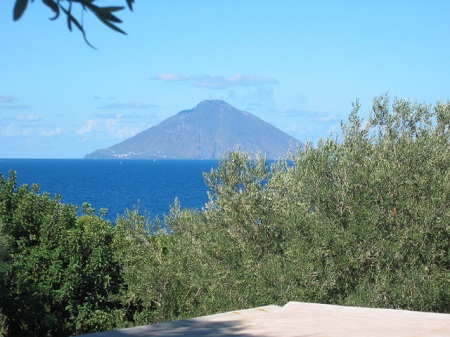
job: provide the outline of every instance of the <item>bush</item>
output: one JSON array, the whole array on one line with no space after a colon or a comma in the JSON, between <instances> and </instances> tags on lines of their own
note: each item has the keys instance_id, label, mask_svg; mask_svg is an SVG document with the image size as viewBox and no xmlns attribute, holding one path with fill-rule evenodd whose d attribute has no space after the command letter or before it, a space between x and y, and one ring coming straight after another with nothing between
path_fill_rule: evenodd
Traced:
<instances>
[{"instance_id":1,"label":"bush","mask_svg":"<svg viewBox=\"0 0 450 337\"><path fill-rule=\"evenodd\" d=\"M308 146L286 159L268 163L265 158L238 152L229 153L204 179L210 189L208 202L201 211L183 210L177 201L163 221L140 215L138 210L129 211L118 218L114 227L96 215L88 203L82 207L86 214L78 218L75 208L45 194L39 194L38 186L16 186L14 173L7 179L0 176L0 283L0 327L7 336L61 336L166 321L270 304L285 304L288 300L441 312L450 312L450 250L450 102L438 103L433 107L396 99L390 104L389 97L375 98L370 118L366 122L358 115L360 107L357 101L347 123L342 123L341 134Z\"/></svg>"},{"instance_id":2,"label":"bush","mask_svg":"<svg viewBox=\"0 0 450 337\"><path fill-rule=\"evenodd\" d=\"M215 170L205 176L210 190L210 200L204 211L191 222L186 216L172 218L173 235L178 247L183 246L186 261L195 261L204 266L201 273L208 276L207 287L197 281L197 287L203 289L205 303L197 306L219 311L292 300L448 312L450 297L448 282L450 278L449 252L450 230L450 169L449 137L450 103L438 103L433 107L394 99L391 110L388 97L375 98L370 119L364 122L358 115L360 105L356 103L347 123L342 124L342 135L306 145L305 150L269 165L266 160L241 153L230 153Z\"/></svg>"},{"instance_id":3,"label":"bush","mask_svg":"<svg viewBox=\"0 0 450 337\"><path fill-rule=\"evenodd\" d=\"M1 252L2 274L2 296L0 300L0 307L7 336L64 336L109 328L115 325L108 319L104 319L118 308L119 301L115 298L119 293L122 282L120 266L112 249L113 229L109 223L96 216L89 215L78 218L75 207L61 203L59 197L53 199L47 194L40 194L37 184L30 188L26 185L16 188L15 173L11 173L8 180L0 176L0 240L9 242Z\"/></svg>"}]
</instances>

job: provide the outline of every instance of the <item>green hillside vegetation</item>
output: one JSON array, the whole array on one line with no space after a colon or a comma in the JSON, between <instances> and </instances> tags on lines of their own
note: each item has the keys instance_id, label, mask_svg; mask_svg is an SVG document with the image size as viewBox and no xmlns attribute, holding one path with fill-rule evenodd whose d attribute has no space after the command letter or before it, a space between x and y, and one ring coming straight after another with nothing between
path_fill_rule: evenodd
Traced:
<instances>
[{"instance_id":1,"label":"green hillside vegetation","mask_svg":"<svg viewBox=\"0 0 450 337\"><path fill-rule=\"evenodd\" d=\"M140 215L138 210L128 211L112 226L86 204L83 208L85 215L78 217L75 207L62 204L59 199L38 192L38 186L16 186L14 173L0 179L0 320L4 336L63 336L167 321L271 304L283 305L289 301L298 301L450 313L450 102L427 105L382 96L374 100L370 118L366 121L359 117L357 102L340 134L307 146L304 150L274 163L239 152L233 152L221 160L219 167L204 175L210 189L209 201L201 211L185 210L176 202L164 220L171 232L167 233L159 220Z\"/></svg>"}]
</instances>

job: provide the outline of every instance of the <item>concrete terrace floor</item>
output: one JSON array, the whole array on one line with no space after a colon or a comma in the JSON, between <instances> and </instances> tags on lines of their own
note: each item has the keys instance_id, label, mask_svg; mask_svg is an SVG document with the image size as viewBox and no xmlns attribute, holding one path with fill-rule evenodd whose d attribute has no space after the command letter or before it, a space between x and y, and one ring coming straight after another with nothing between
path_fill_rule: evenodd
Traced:
<instances>
[{"instance_id":1,"label":"concrete terrace floor","mask_svg":"<svg viewBox=\"0 0 450 337\"><path fill-rule=\"evenodd\" d=\"M250 337L254 336L273 337L310 337L314 336L321 337L370 337L374 336L391 337L439 337L450 336L450 314L427 313L410 311L387 309L378 309L294 302L290 302L282 307L272 305L256 308L236 311L184 320L137 327L91 334L84 336L95 337L147 337L151 336L174 337L189 337L193 336L208 337L222 337L229 336Z\"/></svg>"}]
</instances>

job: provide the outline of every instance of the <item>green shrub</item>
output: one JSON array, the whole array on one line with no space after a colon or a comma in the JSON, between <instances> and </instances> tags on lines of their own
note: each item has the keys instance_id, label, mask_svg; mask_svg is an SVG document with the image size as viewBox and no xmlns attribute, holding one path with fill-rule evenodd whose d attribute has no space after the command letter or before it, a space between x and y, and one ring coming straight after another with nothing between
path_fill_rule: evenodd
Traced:
<instances>
[{"instance_id":1,"label":"green shrub","mask_svg":"<svg viewBox=\"0 0 450 337\"><path fill-rule=\"evenodd\" d=\"M173 217L171 223L177 248L184 247L185 261L196 261L205 267L200 271L191 271L208 275L208 286L192 277L197 288L203 287L205 295L198 306L220 311L291 300L448 312L450 299L449 289L450 195L450 169L449 137L450 103L438 103L433 107L395 99L390 109L389 99L384 96L375 99L370 119L366 122L357 115L360 105L356 103L347 123L342 124L342 133L337 137L319 141L317 145L310 144L287 160L281 160L269 165L265 159L241 153L231 153L221 161L218 168L205 175L210 190L210 200L205 209L191 223L187 216Z\"/></svg>"},{"instance_id":2,"label":"green shrub","mask_svg":"<svg viewBox=\"0 0 450 337\"><path fill-rule=\"evenodd\" d=\"M450 101L430 106L397 99L391 103L387 96L375 98L370 118L366 121L359 117L360 105L356 102L347 123L342 123L341 134L313 143L286 159L270 163L264 158L240 152L229 153L205 178L209 190L209 201L201 211L183 210L177 201L163 221L138 214L139 210L129 211L118 218L114 227L96 215L88 203L83 206L84 216L78 217L75 208L45 194L39 194L38 186L17 187L13 172L8 179L0 177L0 327L6 336L61 336L166 321L270 304L285 304L287 300L443 312L450 312Z\"/></svg>"},{"instance_id":3,"label":"green shrub","mask_svg":"<svg viewBox=\"0 0 450 337\"><path fill-rule=\"evenodd\" d=\"M120 266L116 260L112 249L113 229L109 223L96 216L88 215L78 218L75 207L61 203L59 197L53 199L47 194L39 194L38 185L16 187L15 176L12 172L8 180L0 176L0 240L8 240L8 246L3 246L1 257L2 269L2 294L0 305L7 336L64 336L109 328L115 324L104 318L118 308L119 302L115 297L119 294L122 282Z\"/></svg>"}]
</instances>

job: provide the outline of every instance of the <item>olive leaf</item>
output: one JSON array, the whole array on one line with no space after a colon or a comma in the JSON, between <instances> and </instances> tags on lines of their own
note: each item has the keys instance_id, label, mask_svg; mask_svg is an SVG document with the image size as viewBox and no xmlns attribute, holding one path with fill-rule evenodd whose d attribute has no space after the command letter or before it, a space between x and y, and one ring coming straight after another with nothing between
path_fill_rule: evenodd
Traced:
<instances>
[{"instance_id":1,"label":"olive leaf","mask_svg":"<svg viewBox=\"0 0 450 337\"><path fill-rule=\"evenodd\" d=\"M54 15L48 19L55 20L59 18L61 11L66 15L68 29L72 31L73 24L82 34L84 39L88 45L94 48L87 40L83 22L83 12L85 11L90 12L96 16L98 20L111 29L122 34L126 34L126 32L117 26L123 21L114 14L124 9L124 6L99 6L94 4L95 0L42 0L42 3L52 11ZM13 11L13 17L14 21L18 20L22 17L28 6L29 0L16 0ZM83 11L80 18L76 18L72 13L72 5L80 5ZM135 0L125 0L128 9L132 11ZM31 0L32 4L35 0Z\"/></svg>"},{"instance_id":2,"label":"olive leaf","mask_svg":"<svg viewBox=\"0 0 450 337\"><path fill-rule=\"evenodd\" d=\"M42 0L43 4L50 8L53 12L54 12L55 16L50 18L50 20L55 20L59 17L60 13L60 9L59 8L58 3L53 0Z\"/></svg>"},{"instance_id":3,"label":"olive leaf","mask_svg":"<svg viewBox=\"0 0 450 337\"><path fill-rule=\"evenodd\" d=\"M85 4L84 3L84 7L91 11L101 22L110 28L120 33L127 34L113 23L123 23L117 16L111 13L125 9L121 6L116 6L100 7L95 5L89 2Z\"/></svg>"},{"instance_id":4,"label":"olive leaf","mask_svg":"<svg viewBox=\"0 0 450 337\"><path fill-rule=\"evenodd\" d=\"M72 23L78 28L83 35L83 37L85 41L91 48L96 49L87 39L86 33L83 27L78 21L71 13L71 6L69 6L69 9L63 8L65 7L60 6L60 7L66 15L67 17L68 30L72 31Z\"/></svg>"},{"instance_id":5,"label":"olive leaf","mask_svg":"<svg viewBox=\"0 0 450 337\"><path fill-rule=\"evenodd\" d=\"M13 17L14 21L15 21L19 20L22 16L26 9L28 4L28 0L17 0L14 7L13 13Z\"/></svg>"},{"instance_id":6,"label":"olive leaf","mask_svg":"<svg viewBox=\"0 0 450 337\"><path fill-rule=\"evenodd\" d=\"M127 0L127 5L129 9L130 10L132 11L133 10L132 6L133 7L134 0Z\"/></svg>"}]
</instances>

